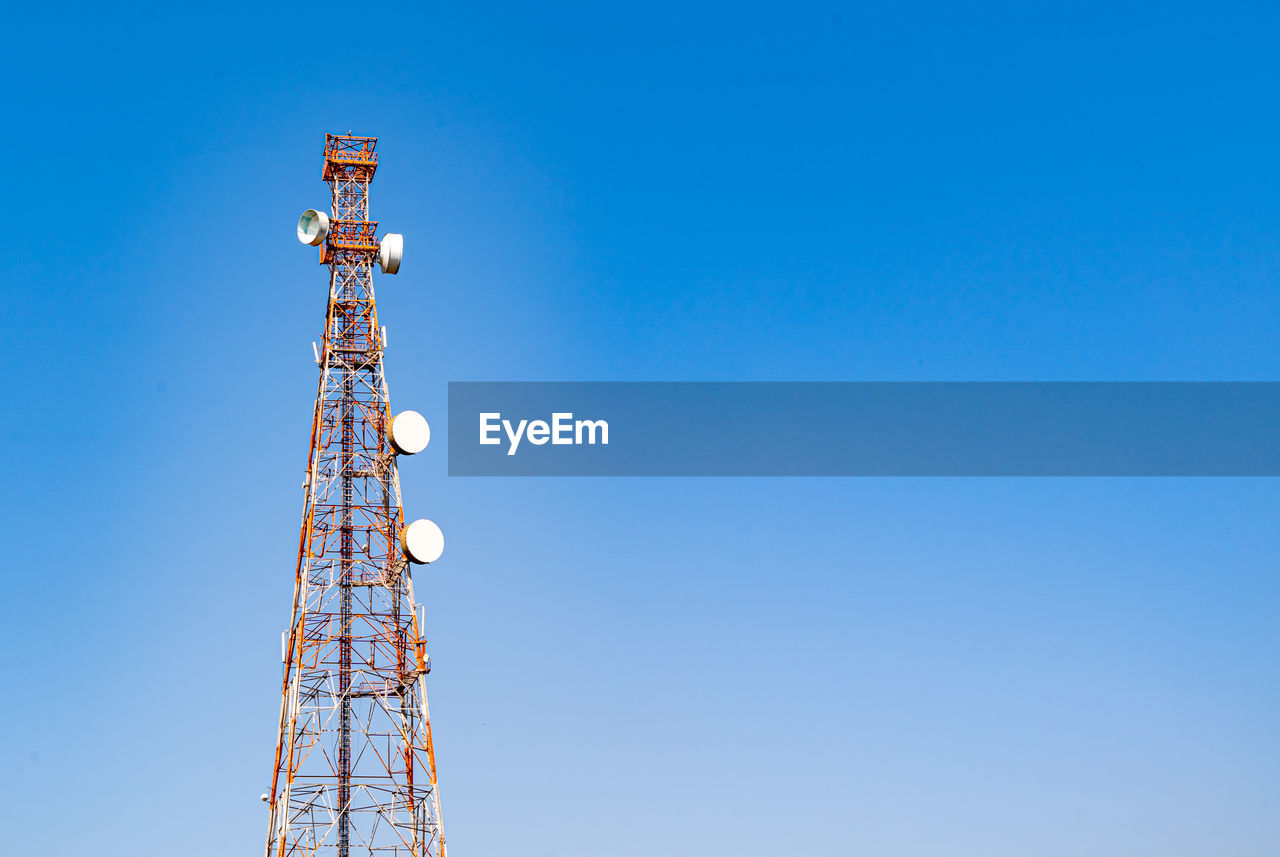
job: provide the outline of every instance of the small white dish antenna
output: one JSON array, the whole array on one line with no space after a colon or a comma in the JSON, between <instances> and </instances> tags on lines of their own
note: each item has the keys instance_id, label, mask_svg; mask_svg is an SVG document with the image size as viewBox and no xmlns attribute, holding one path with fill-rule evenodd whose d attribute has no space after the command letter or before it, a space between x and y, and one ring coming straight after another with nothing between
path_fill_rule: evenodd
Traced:
<instances>
[{"instance_id":1,"label":"small white dish antenna","mask_svg":"<svg viewBox=\"0 0 1280 857\"><path fill-rule=\"evenodd\" d=\"M388 233L383 236L379 244L378 263L384 274L396 274L400 266L403 252L403 235L394 233Z\"/></svg>"},{"instance_id":2,"label":"small white dish antenna","mask_svg":"<svg viewBox=\"0 0 1280 857\"><path fill-rule=\"evenodd\" d=\"M430 441L430 429L427 421L418 411L406 410L393 417L388 428L388 440L396 453L404 455L414 455L425 449Z\"/></svg>"},{"instance_id":3,"label":"small white dish antenna","mask_svg":"<svg viewBox=\"0 0 1280 857\"><path fill-rule=\"evenodd\" d=\"M269 800L269 795L265 793L264 793L260 795L260 800L265 803L270 801Z\"/></svg>"},{"instance_id":4,"label":"small white dish antenna","mask_svg":"<svg viewBox=\"0 0 1280 857\"><path fill-rule=\"evenodd\" d=\"M329 227L329 218L324 212L313 209L308 209L303 213L298 222L297 229L297 237L300 242L307 245L318 246L325 240Z\"/></svg>"},{"instance_id":5,"label":"small white dish antenna","mask_svg":"<svg viewBox=\"0 0 1280 857\"><path fill-rule=\"evenodd\" d=\"M438 560L443 553L444 545L443 533L435 523L427 519L418 519L409 524L401 530L400 541L403 553L409 561L418 564L427 564Z\"/></svg>"}]
</instances>

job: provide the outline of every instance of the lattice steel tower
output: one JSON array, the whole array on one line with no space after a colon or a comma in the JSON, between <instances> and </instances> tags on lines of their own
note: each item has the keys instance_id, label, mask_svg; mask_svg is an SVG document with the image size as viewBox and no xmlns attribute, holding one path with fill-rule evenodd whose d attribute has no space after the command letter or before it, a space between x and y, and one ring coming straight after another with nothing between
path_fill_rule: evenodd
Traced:
<instances>
[{"instance_id":1,"label":"lattice steel tower","mask_svg":"<svg viewBox=\"0 0 1280 857\"><path fill-rule=\"evenodd\" d=\"M332 187L331 215L309 209L298 223L298 239L320 247L320 261L329 267L329 290L322 347L316 353L321 372L312 428L290 629L282 640L283 676L278 739L270 793L265 855L402 855L446 857L425 682L430 666L408 565L435 561L443 549L443 537L431 521L403 522L396 456L422 451L430 435L425 419L411 410L392 417L383 366L384 332L378 321L372 279L375 262L388 275L399 270L402 236L391 234L376 239L377 223L368 218L369 188L377 166L376 138L326 134L322 178Z\"/></svg>"}]
</instances>

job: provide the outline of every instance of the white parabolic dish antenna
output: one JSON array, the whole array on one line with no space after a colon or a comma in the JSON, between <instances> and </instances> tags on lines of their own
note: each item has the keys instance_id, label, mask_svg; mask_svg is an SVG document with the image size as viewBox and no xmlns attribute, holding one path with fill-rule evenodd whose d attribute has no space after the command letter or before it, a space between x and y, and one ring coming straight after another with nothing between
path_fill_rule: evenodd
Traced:
<instances>
[{"instance_id":1,"label":"white parabolic dish antenna","mask_svg":"<svg viewBox=\"0 0 1280 857\"><path fill-rule=\"evenodd\" d=\"M409 524L401 530L400 539L402 549L407 559L414 563L425 564L438 560L443 553L444 545L443 533L435 523L427 519L418 519Z\"/></svg>"},{"instance_id":2,"label":"white parabolic dish antenna","mask_svg":"<svg viewBox=\"0 0 1280 857\"><path fill-rule=\"evenodd\" d=\"M307 209L298 220L297 231L298 240L302 243L313 246L321 244L326 236L329 226L329 218L325 213L314 209Z\"/></svg>"},{"instance_id":3,"label":"white parabolic dish antenna","mask_svg":"<svg viewBox=\"0 0 1280 857\"><path fill-rule=\"evenodd\" d=\"M388 439L396 453L406 455L414 455L426 448L430 439L430 429L427 420L416 411L406 410L395 416L391 421L388 431Z\"/></svg>"},{"instance_id":4,"label":"white parabolic dish antenna","mask_svg":"<svg viewBox=\"0 0 1280 857\"><path fill-rule=\"evenodd\" d=\"M396 274L400 266L403 252L403 234L389 233L384 235L379 244L378 263L384 274Z\"/></svg>"}]
</instances>

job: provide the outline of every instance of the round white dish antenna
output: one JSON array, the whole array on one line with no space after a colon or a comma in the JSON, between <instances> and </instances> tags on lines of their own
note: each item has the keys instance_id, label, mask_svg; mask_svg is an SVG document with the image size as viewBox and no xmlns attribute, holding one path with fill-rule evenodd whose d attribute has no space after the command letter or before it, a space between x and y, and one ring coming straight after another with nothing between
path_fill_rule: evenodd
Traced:
<instances>
[{"instance_id":1,"label":"round white dish antenna","mask_svg":"<svg viewBox=\"0 0 1280 857\"><path fill-rule=\"evenodd\" d=\"M416 411L406 410L393 417L388 428L388 440L396 453L404 455L414 455L425 449L430 441L430 429L427 420Z\"/></svg>"},{"instance_id":2,"label":"round white dish antenna","mask_svg":"<svg viewBox=\"0 0 1280 857\"><path fill-rule=\"evenodd\" d=\"M297 229L297 237L300 242L307 245L316 246L322 243L327 234L329 226L329 218L324 212L313 209L308 209L303 213L298 222Z\"/></svg>"},{"instance_id":3,"label":"round white dish antenna","mask_svg":"<svg viewBox=\"0 0 1280 857\"><path fill-rule=\"evenodd\" d=\"M396 274L400 266L403 252L403 235L394 233L388 233L383 236L379 244L378 263L384 274Z\"/></svg>"},{"instance_id":4,"label":"round white dish antenna","mask_svg":"<svg viewBox=\"0 0 1280 857\"><path fill-rule=\"evenodd\" d=\"M426 564L438 560L443 553L444 545L443 533L435 523L427 519L418 519L404 527L400 534L400 541L403 553L409 561L418 564Z\"/></svg>"}]
</instances>

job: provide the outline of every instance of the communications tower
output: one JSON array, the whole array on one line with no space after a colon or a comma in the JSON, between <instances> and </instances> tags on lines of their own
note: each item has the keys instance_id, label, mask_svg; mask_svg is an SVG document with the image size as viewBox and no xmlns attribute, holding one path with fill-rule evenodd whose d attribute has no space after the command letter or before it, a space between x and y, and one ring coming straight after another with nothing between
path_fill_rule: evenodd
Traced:
<instances>
[{"instance_id":1,"label":"communications tower","mask_svg":"<svg viewBox=\"0 0 1280 857\"><path fill-rule=\"evenodd\" d=\"M320 371L311 434L290 628L282 637L283 675L277 746L270 791L265 857L296 855L446 857L425 682L430 666L409 565L436 561L444 549L440 529L427 519L404 524L396 457L421 451L430 439L428 423L413 410L392 416L383 365L385 332L378 322L373 283L374 266L391 275L399 269L404 239L395 233L376 238L376 222L369 219L369 188L377 167L376 138L328 134L325 141L322 178L331 188L331 212L307 210L298 223L298 240L320 248L320 262L328 266L329 286L322 346L315 349Z\"/></svg>"}]
</instances>

